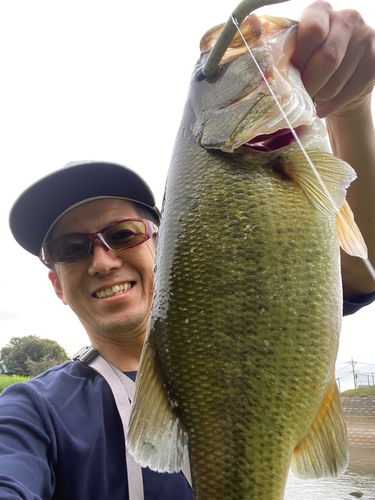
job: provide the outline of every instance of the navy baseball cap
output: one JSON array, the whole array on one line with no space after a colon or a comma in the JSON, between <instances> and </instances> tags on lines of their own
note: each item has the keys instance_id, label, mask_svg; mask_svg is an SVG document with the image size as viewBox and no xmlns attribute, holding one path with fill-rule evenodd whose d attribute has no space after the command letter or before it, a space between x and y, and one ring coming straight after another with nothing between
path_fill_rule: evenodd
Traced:
<instances>
[{"instance_id":1,"label":"navy baseball cap","mask_svg":"<svg viewBox=\"0 0 375 500\"><path fill-rule=\"evenodd\" d=\"M64 167L42 178L23 191L11 208L9 219L10 229L17 242L25 249L38 257L45 238L54 223L66 212L75 206L91 199L110 197L122 198L142 204L152 210L159 220L160 213L155 204L154 196L148 185L138 174L126 167L117 163L98 161L83 161L69 163Z\"/></svg>"}]
</instances>

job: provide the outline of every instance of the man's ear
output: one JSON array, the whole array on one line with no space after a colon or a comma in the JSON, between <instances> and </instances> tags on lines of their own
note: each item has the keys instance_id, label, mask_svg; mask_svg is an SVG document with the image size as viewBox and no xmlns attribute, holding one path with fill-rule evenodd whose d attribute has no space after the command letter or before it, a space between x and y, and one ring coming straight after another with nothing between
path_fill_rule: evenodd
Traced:
<instances>
[{"instance_id":1,"label":"man's ear","mask_svg":"<svg viewBox=\"0 0 375 500\"><path fill-rule=\"evenodd\" d=\"M48 276L54 288L56 294L65 305L67 305L64 294L62 286L59 280L54 271L50 270L48 274Z\"/></svg>"}]
</instances>

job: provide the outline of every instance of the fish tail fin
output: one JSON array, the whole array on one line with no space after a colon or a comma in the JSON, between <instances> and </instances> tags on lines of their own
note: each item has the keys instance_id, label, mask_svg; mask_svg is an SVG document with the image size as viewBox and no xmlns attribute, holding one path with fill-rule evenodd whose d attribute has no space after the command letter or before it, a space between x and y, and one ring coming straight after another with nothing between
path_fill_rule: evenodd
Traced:
<instances>
[{"instance_id":1,"label":"fish tail fin","mask_svg":"<svg viewBox=\"0 0 375 500\"><path fill-rule=\"evenodd\" d=\"M339 392L335 380L327 392L319 411L305 439L294 451L292 459L292 470L294 474L302 478L311 479L309 478L336 477L346 470L349 459L349 452L347 439L346 428Z\"/></svg>"},{"instance_id":2,"label":"fish tail fin","mask_svg":"<svg viewBox=\"0 0 375 500\"><path fill-rule=\"evenodd\" d=\"M281 170L299 185L312 205L318 210L329 215L336 215L336 221L340 246L347 254L367 259L367 248L361 233L356 223L352 212L346 200L346 190L356 177L356 173L349 164L329 153L309 151L308 155L316 169L317 173L313 171L302 152L298 151L290 154L284 158Z\"/></svg>"},{"instance_id":3,"label":"fish tail fin","mask_svg":"<svg viewBox=\"0 0 375 500\"><path fill-rule=\"evenodd\" d=\"M179 472L188 458L187 434L168 399L166 389L163 383L160 371L152 344L152 339L148 338L145 343L137 376L134 397L132 403L126 445L129 452L136 462L142 466L161 472Z\"/></svg>"}]
</instances>

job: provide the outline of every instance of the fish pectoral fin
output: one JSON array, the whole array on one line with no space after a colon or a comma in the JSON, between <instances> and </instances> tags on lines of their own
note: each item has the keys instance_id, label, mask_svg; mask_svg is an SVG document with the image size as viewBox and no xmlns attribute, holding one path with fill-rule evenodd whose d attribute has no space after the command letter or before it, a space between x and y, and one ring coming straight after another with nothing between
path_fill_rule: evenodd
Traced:
<instances>
[{"instance_id":1,"label":"fish pectoral fin","mask_svg":"<svg viewBox=\"0 0 375 500\"><path fill-rule=\"evenodd\" d=\"M346 196L346 190L352 181L356 178L356 174L354 170L349 164L329 153L312 151L308 151L308 155L316 171L315 173L302 151L294 151L284 157L281 161L281 166L280 170L286 175L293 179L296 184L298 184L312 205L318 210L329 215L333 215L339 212L344 203Z\"/></svg>"},{"instance_id":2,"label":"fish pectoral fin","mask_svg":"<svg viewBox=\"0 0 375 500\"><path fill-rule=\"evenodd\" d=\"M297 151L285 156L282 171L296 182L301 188L311 203L317 210L330 215L336 215L336 221L340 245L345 252L351 255L367 259L367 248L349 205L346 201L346 190L356 177L356 173L349 164L328 153L309 151L308 154L317 171L321 181L314 172L301 151Z\"/></svg>"},{"instance_id":3,"label":"fish pectoral fin","mask_svg":"<svg viewBox=\"0 0 375 500\"><path fill-rule=\"evenodd\" d=\"M295 475L305 479L327 477L336 477L346 469L349 459L349 455L345 422L339 393L335 380L327 392L319 411L306 437L303 441L293 452L292 465L292 470Z\"/></svg>"},{"instance_id":4,"label":"fish pectoral fin","mask_svg":"<svg viewBox=\"0 0 375 500\"><path fill-rule=\"evenodd\" d=\"M354 216L348 203L346 201L339 211L336 215L336 221L338 232L340 245L343 250L350 255L359 257L366 260L368 257L367 247L360 230L354 220Z\"/></svg>"},{"instance_id":5,"label":"fish pectoral fin","mask_svg":"<svg viewBox=\"0 0 375 500\"><path fill-rule=\"evenodd\" d=\"M167 393L162 380L160 369L156 360L152 337L146 340L143 350L135 387L135 392L131 407L128 432L126 442L127 449L137 463L144 467L148 467L153 470L161 472L178 472L188 458L187 434L168 399Z\"/></svg>"}]
</instances>

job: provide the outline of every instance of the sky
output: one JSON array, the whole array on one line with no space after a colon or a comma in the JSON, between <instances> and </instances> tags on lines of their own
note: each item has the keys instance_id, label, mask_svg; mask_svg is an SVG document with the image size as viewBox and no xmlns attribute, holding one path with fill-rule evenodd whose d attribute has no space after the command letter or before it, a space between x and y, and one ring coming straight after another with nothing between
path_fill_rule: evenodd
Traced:
<instances>
[{"instance_id":1,"label":"sky","mask_svg":"<svg viewBox=\"0 0 375 500\"><path fill-rule=\"evenodd\" d=\"M187 93L191 72L198 57L200 39L208 29L227 20L238 1L190 0L184 3L169 0L134 2L127 0L63 0L1 0L0 5L0 62L2 76L0 82L0 161L3 180L0 185L0 228L3 239L1 247L0 332L0 349L13 337L33 335L56 340L71 356L89 341L74 313L56 297L47 276L47 271L37 258L26 252L14 241L8 226L8 212L19 194L33 182L71 161L89 159L113 161L126 165L139 173L151 185L160 208L170 158ZM363 373L375 372L374 304L351 317L344 318L337 364L341 389L353 388L350 360L356 362L356 370ZM312 2L304 0L292 0L286 3L262 8L258 12L297 19L301 10ZM332 0L334 9L357 8L368 24L375 28L372 3L367 0Z\"/></svg>"}]
</instances>

